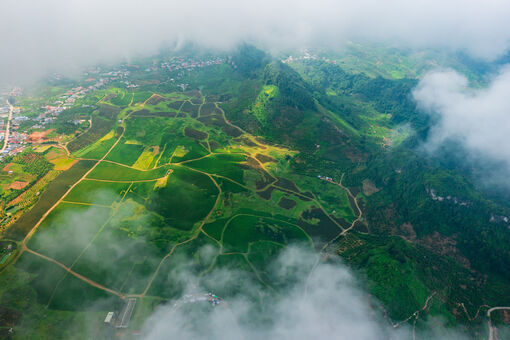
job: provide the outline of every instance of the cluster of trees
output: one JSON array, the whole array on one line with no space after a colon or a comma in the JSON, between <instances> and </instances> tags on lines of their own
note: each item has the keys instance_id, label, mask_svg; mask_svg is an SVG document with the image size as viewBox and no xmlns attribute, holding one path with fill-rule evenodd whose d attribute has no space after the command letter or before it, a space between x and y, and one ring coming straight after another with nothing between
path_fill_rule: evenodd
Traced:
<instances>
[{"instance_id":1,"label":"cluster of trees","mask_svg":"<svg viewBox=\"0 0 510 340\"><path fill-rule=\"evenodd\" d=\"M340 95L354 96L371 103L378 112L392 114L392 122L396 124L404 122L410 122L416 127L423 127L427 125L428 121L428 116L417 111L415 102L413 100L411 94L412 89L416 86L418 80L412 79L387 79L382 77L372 78L362 73L358 74L351 74L346 72L340 67L334 64L318 61L310 60L303 62L302 69L304 75L311 83L320 95L322 103L336 112L341 109L342 114L351 115L341 105L345 105L345 100L335 101L334 97L332 98L325 95L326 89L331 89ZM350 119L356 119L351 116Z\"/></svg>"},{"instance_id":2,"label":"cluster of trees","mask_svg":"<svg viewBox=\"0 0 510 340\"><path fill-rule=\"evenodd\" d=\"M311 89L307 83L303 81L299 74L292 69L287 65L278 62L267 64L264 70L264 80L267 85L273 85L277 86L281 95L280 98L280 105L293 107L300 110L315 109L315 102L313 97L311 94Z\"/></svg>"},{"instance_id":3,"label":"cluster of trees","mask_svg":"<svg viewBox=\"0 0 510 340\"><path fill-rule=\"evenodd\" d=\"M114 127L116 120L117 115L120 111L120 108L110 105L104 104L99 107L99 111L92 114L92 125L90 129L85 133L70 142L68 146L69 151L73 152L78 150L82 148L95 142L105 135Z\"/></svg>"},{"instance_id":4,"label":"cluster of trees","mask_svg":"<svg viewBox=\"0 0 510 340\"><path fill-rule=\"evenodd\" d=\"M507 225L490 222L491 216L499 214L510 217L510 209L487 200L475 190L469 181L454 171L442 168L438 162L419 156L411 150L404 148L393 152L377 155L369 163L365 171L355 175L356 179L351 176L350 180L356 182L364 178L370 178L383 190L368 199L367 214L370 224L375 227L371 231L384 233L404 223L411 223L419 238L437 232L442 235L454 238L462 255L467 258L473 267L481 272L489 272L510 281L510 235ZM437 196L442 196L441 200L431 198L430 189L434 189ZM387 212L393 211L394 215Z\"/></svg>"},{"instance_id":5,"label":"cluster of trees","mask_svg":"<svg viewBox=\"0 0 510 340\"><path fill-rule=\"evenodd\" d=\"M58 134L72 134L80 127L74 124L74 120L85 119L89 118L93 111L97 109L97 106L93 105L83 107L80 105L69 108L65 110L59 115L58 115L54 125Z\"/></svg>"},{"instance_id":6,"label":"cluster of trees","mask_svg":"<svg viewBox=\"0 0 510 340\"><path fill-rule=\"evenodd\" d=\"M270 61L270 57L263 51L258 49L251 45L245 44L241 44L238 48L236 52L232 57L232 62L236 69L241 74L246 77L253 78L257 76L262 68Z\"/></svg>"},{"instance_id":7,"label":"cluster of trees","mask_svg":"<svg viewBox=\"0 0 510 340\"><path fill-rule=\"evenodd\" d=\"M20 154L14 157L12 161L22 165L22 170L27 173L35 175L39 178L41 177L53 168L53 164L47 161L43 154L30 151L25 151Z\"/></svg>"},{"instance_id":8,"label":"cluster of trees","mask_svg":"<svg viewBox=\"0 0 510 340\"><path fill-rule=\"evenodd\" d=\"M11 162L21 165L21 170L25 173L30 174L35 176L29 185L33 185L36 181L42 177L51 170L53 169L53 164L46 160L43 154L34 152L30 150L25 150L25 151L13 157L11 156L5 158L2 164L7 164ZM22 192L28 189L29 186L23 189L19 190L7 190L0 193L0 200L4 203L8 202L15 198Z\"/></svg>"}]
</instances>

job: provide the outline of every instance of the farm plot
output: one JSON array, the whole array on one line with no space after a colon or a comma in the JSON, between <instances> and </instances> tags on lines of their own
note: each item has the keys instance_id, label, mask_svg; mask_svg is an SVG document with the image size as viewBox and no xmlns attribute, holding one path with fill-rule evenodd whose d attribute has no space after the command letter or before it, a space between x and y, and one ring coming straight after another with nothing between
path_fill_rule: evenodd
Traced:
<instances>
[{"instance_id":1,"label":"farm plot","mask_svg":"<svg viewBox=\"0 0 510 340\"><path fill-rule=\"evenodd\" d=\"M88 180L84 180L74 187L72 191L64 197L64 201L69 202L85 203L92 204L109 206L114 202L120 199L125 192L129 187L131 183L107 182Z\"/></svg>"},{"instance_id":2,"label":"farm plot","mask_svg":"<svg viewBox=\"0 0 510 340\"><path fill-rule=\"evenodd\" d=\"M215 154L208 157L204 158L200 160L190 162L186 164L188 166L198 170L205 171L211 174L221 175L227 177L236 181L240 183L244 183L243 178L243 170L240 165L240 163L244 162L246 158L243 154Z\"/></svg>"},{"instance_id":3,"label":"farm plot","mask_svg":"<svg viewBox=\"0 0 510 340\"><path fill-rule=\"evenodd\" d=\"M121 292L130 293L139 293L142 287L147 284L149 274L154 272L169 244L176 231L172 232L166 228L161 218L152 214L133 201L129 200L124 202L87 250L86 250L72 268L77 272L103 285ZM166 238L158 235L166 231ZM139 292L134 290L140 288Z\"/></svg>"},{"instance_id":4,"label":"farm plot","mask_svg":"<svg viewBox=\"0 0 510 340\"><path fill-rule=\"evenodd\" d=\"M112 295L105 291L97 288L87 283L72 275L65 274L59 278L63 278L62 282L58 283L52 291L49 303L49 308L59 310L82 311L87 309L90 311L103 311L113 307L111 305L120 304L121 300L116 296Z\"/></svg>"},{"instance_id":5,"label":"farm plot","mask_svg":"<svg viewBox=\"0 0 510 340\"><path fill-rule=\"evenodd\" d=\"M164 164L172 161L173 163L186 161L199 158L207 155L209 152L204 146L191 138L181 135L169 134L165 134L162 139L163 148L165 151L162 155L159 161L159 164Z\"/></svg>"},{"instance_id":6,"label":"farm plot","mask_svg":"<svg viewBox=\"0 0 510 340\"><path fill-rule=\"evenodd\" d=\"M213 263L215 257L219 252L218 245L210 239L203 235L199 235L198 237L183 245L177 248L170 258L164 261L152 284L148 293L151 296L158 296L166 298L172 298L179 295L189 287L189 283L186 277L177 275L177 273L187 272L194 275L199 276L201 272L205 272Z\"/></svg>"},{"instance_id":7,"label":"farm plot","mask_svg":"<svg viewBox=\"0 0 510 340\"><path fill-rule=\"evenodd\" d=\"M145 146L160 145L162 137L165 133L172 132L179 130L183 122L179 119L155 117L148 118L140 117L131 117L126 122L126 130L124 134L125 139L131 141L136 141Z\"/></svg>"},{"instance_id":8,"label":"farm plot","mask_svg":"<svg viewBox=\"0 0 510 340\"><path fill-rule=\"evenodd\" d=\"M184 230L190 230L194 224L205 218L213 206L218 194L218 190L211 179L206 175L189 170L177 167L169 178L165 187L159 188L153 192L148 201L148 209L155 212L165 218L165 220L170 226Z\"/></svg>"},{"instance_id":9,"label":"farm plot","mask_svg":"<svg viewBox=\"0 0 510 340\"><path fill-rule=\"evenodd\" d=\"M94 159L98 160L102 158L108 151L112 147L116 140L114 137L114 133L112 131L106 135L96 142L74 153L75 156L86 159Z\"/></svg>"},{"instance_id":10,"label":"farm plot","mask_svg":"<svg viewBox=\"0 0 510 340\"><path fill-rule=\"evenodd\" d=\"M236 215L225 225L222 236L224 252L236 252L247 253L250 243L252 243L265 240L275 242L279 244L287 244L291 242L309 242L309 238L304 231L295 225L274 219L256 216L244 215Z\"/></svg>"},{"instance_id":11,"label":"farm plot","mask_svg":"<svg viewBox=\"0 0 510 340\"><path fill-rule=\"evenodd\" d=\"M92 144L100 139L108 133L113 127L115 123L113 119L104 118L98 115L92 115L92 125L89 130L72 141L67 146L70 152L75 152L87 146Z\"/></svg>"},{"instance_id":12,"label":"farm plot","mask_svg":"<svg viewBox=\"0 0 510 340\"><path fill-rule=\"evenodd\" d=\"M65 193L73 183L74 183L88 171L95 163L94 161L80 161L70 169L62 173L53 180L42 194L37 202L29 211L24 214L10 227L6 236L18 240L22 239L39 220L47 210L51 208Z\"/></svg>"},{"instance_id":13,"label":"farm plot","mask_svg":"<svg viewBox=\"0 0 510 340\"><path fill-rule=\"evenodd\" d=\"M132 181L155 180L164 177L171 168L170 166L159 167L155 169L145 171L139 170L129 167L107 162L101 162L86 178L110 181Z\"/></svg>"},{"instance_id":14,"label":"farm plot","mask_svg":"<svg viewBox=\"0 0 510 340\"><path fill-rule=\"evenodd\" d=\"M34 235L29 241L27 245L30 249L54 259L69 266L91 240L104 223L106 223L110 215L111 210L107 208L95 206L80 205L68 203L60 203L47 217L42 223Z\"/></svg>"}]
</instances>

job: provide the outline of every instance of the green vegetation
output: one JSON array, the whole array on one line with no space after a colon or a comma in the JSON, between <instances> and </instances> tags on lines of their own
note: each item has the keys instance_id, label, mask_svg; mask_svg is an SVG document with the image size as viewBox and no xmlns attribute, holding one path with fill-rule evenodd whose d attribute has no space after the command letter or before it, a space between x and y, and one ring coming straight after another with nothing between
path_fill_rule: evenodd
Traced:
<instances>
[{"instance_id":1,"label":"green vegetation","mask_svg":"<svg viewBox=\"0 0 510 340\"><path fill-rule=\"evenodd\" d=\"M91 180L84 180L74 187L72 191L64 197L64 201L70 202L85 203L101 205L110 205L115 201L121 198L131 184L127 183L107 182L102 182Z\"/></svg>"},{"instance_id":2,"label":"green vegetation","mask_svg":"<svg viewBox=\"0 0 510 340\"><path fill-rule=\"evenodd\" d=\"M25 236L36 224L41 218L60 198L68 190L70 186L83 176L95 163L92 161L80 161L69 170L60 174L50 183L37 202L29 211L21 216L7 231L5 237L17 240L22 240Z\"/></svg>"},{"instance_id":3,"label":"green vegetation","mask_svg":"<svg viewBox=\"0 0 510 340\"><path fill-rule=\"evenodd\" d=\"M12 162L21 165L23 171L30 174L34 175L37 177L41 177L45 174L52 169L52 165L40 153L30 152L24 152L17 156L13 158Z\"/></svg>"},{"instance_id":4,"label":"green vegetation","mask_svg":"<svg viewBox=\"0 0 510 340\"><path fill-rule=\"evenodd\" d=\"M274 242L280 244L307 242L307 235L298 227L281 221L254 216L244 215L235 215L224 227L222 241L224 248L224 252L237 252L248 253L249 244L265 240Z\"/></svg>"},{"instance_id":5,"label":"green vegetation","mask_svg":"<svg viewBox=\"0 0 510 340\"><path fill-rule=\"evenodd\" d=\"M353 64L362 53L329 59L311 58L286 63L270 60L265 53L244 45L224 63L181 73L152 69L153 60L129 66L131 88L118 81L82 97L54 122L57 133L65 133L51 148L35 147L6 160L0 178L4 201L12 202L4 213L12 218L0 244L0 330L13 326L18 338L73 338L59 323L69 322L77 330L95 327L93 336L104 337L100 325L107 310L120 311L123 296L131 294L138 299L133 321L137 328L158 304L174 299L194 285L177 274L185 272L216 293L228 298L243 291L243 283L231 277L216 282L207 275L223 268L241 271L255 282L252 294L259 303L286 284L270 280L269 266L288 244L299 244L322 252L324 262L340 257L351 266L394 323L405 319L421 308L433 293L430 307L421 314L440 317L449 325L463 324L475 333L484 319L470 320L460 307L461 303L472 316L483 305L508 305L510 232L495 216L510 216L507 201L492 201L453 160L423 156L416 148L429 129L430 119L418 110L409 95L417 80L411 77L424 71L423 59L407 54L400 66L394 56L383 53L385 66L375 65L370 52L355 70ZM37 91L54 101L65 87L42 88ZM28 197L13 201L24 190L8 187L14 182L26 182ZM42 107L42 100L23 99L27 107ZM53 165L64 167L76 162L71 168L60 173ZM16 212L33 205L24 215Z\"/></svg>"},{"instance_id":6,"label":"green vegetation","mask_svg":"<svg viewBox=\"0 0 510 340\"><path fill-rule=\"evenodd\" d=\"M107 159L108 160L131 166L134 164L143 151L143 146L136 144L127 144L125 139L121 139L118 144L116 148L115 148L108 154Z\"/></svg>"},{"instance_id":7,"label":"green vegetation","mask_svg":"<svg viewBox=\"0 0 510 340\"><path fill-rule=\"evenodd\" d=\"M72 262L92 239L96 233L107 220L110 213L110 208L74 204L70 203L60 203L48 216L43 222L40 227L40 232L36 233L30 240L27 246L32 249L48 256L69 266Z\"/></svg>"},{"instance_id":8,"label":"green vegetation","mask_svg":"<svg viewBox=\"0 0 510 340\"><path fill-rule=\"evenodd\" d=\"M148 201L148 208L162 216L169 225L175 228L186 230L191 229L194 224L204 219L207 214L212 208L216 198L218 191L213 182L208 176L188 170L177 168L172 172L167 181L166 186L156 189L150 197Z\"/></svg>"},{"instance_id":9,"label":"green vegetation","mask_svg":"<svg viewBox=\"0 0 510 340\"><path fill-rule=\"evenodd\" d=\"M53 164L48 161L43 153L34 152L32 149L28 149L13 157L8 157L6 161L3 162L3 167L0 171L0 199L7 203L9 202L36 183L41 178L45 176L49 171L53 169Z\"/></svg>"},{"instance_id":10,"label":"green vegetation","mask_svg":"<svg viewBox=\"0 0 510 340\"><path fill-rule=\"evenodd\" d=\"M153 93L152 92L144 91L138 91L134 93L133 102L136 103L142 103L144 102L151 97Z\"/></svg>"},{"instance_id":11,"label":"green vegetation","mask_svg":"<svg viewBox=\"0 0 510 340\"><path fill-rule=\"evenodd\" d=\"M92 115L91 127L84 133L69 143L67 147L70 152L74 152L79 150L98 140L104 136L113 128L114 122L112 119L108 119L98 114Z\"/></svg>"},{"instance_id":12,"label":"green vegetation","mask_svg":"<svg viewBox=\"0 0 510 340\"><path fill-rule=\"evenodd\" d=\"M219 154L215 155L195 161L187 163L186 165L197 170L206 171L211 174L215 174L224 176L234 180L239 183L243 183L243 169L238 165L245 160L245 156L238 154Z\"/></svg>"},{"instance_id":13,"label":"green vegetation","mask_svg":"<svg viewBox=\"0 0 510 340\"><path fill-rule=\"evenodd\" d=\"M253 106L252 111L255 116L260 123L264 126L268 124L267 118L265 115L268 110L268 107L273 100L278 97L278 87L273 85L265 85L262 89L255 102Z\"/></svg>"},{"instance_id":14,"label":"green vegetation","mask_svg":"<svg viewBox=\"0 0 510 340\"><path fill-rule=\"evenodd\" d=\"M86 178L113 181L127 181L150 180L154 180L159 178L164 177L169 169L169 167L160 167L156 169L147 171L142 171L132 168L112 163L106 162L101 162Z\"/></svg>"}]
</instances>

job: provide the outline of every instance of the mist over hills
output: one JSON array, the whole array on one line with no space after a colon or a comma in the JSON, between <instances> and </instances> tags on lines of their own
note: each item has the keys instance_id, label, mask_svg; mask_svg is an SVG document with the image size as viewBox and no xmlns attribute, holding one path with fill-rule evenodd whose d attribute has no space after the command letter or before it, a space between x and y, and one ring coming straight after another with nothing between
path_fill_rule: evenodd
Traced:
<instances>
[{"instance_id":1,"label":"mist over hills","mask_svg":"<svg viewBox=\"0 0 510 340\"><path fill-rule=\"evenodd\" d=\"M142 6L136 0L103 2L95 0L85 2L53 0L41 2L8 0L1 3L1 11L8 14L2 21L0 42L9 53L2 54L0 73L2 81L31 81L48 72L76 71L79 67L144 55L151 55L163 47L179 48L189 42L210 48L228 51L243 40L273 51L314 47L342 48L350 40L422 49L441 49L453 52L462 51L479 60L494 60L504 55L510 46L508 17L510 9L505 1L491 1L482 6L476 1L413 1L394 0L383 3L374 0L356 1L347 0L339 1L322 0L312 3L304 1L251 1L241 4L232 0L210 1L194 0L178 6L161 0L150 0Z\"/></svg>"}]
</instances>

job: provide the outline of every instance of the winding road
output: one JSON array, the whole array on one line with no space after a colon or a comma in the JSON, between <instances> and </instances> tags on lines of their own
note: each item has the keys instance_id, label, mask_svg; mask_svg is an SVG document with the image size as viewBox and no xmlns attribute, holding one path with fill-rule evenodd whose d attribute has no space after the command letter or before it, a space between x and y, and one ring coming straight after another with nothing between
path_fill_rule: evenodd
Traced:
<instances>
[{"instance_id":1,"label":"winding road","mask_svg":"<svg viewBox=\"0 0 510 340\"><path fill-rule=\"evenodd\" d=\"M308 292L308 286L309 280L318 265L320 261L321 255L325 252L329 245L348 232L355 226L357 222L362 221L363 213L359 206L358 200L357 199L348 188L343 186L342 182L344 177L343 173L339 183L335 182L331 180L325 181L336 185L343 189L353 200L358 211L358 215L347 229L344 229L340 226L342 230L338 235L326 243L321 249L321 251L312 269L307 278L305 286L305 297ZM332 218L327 214L330 219Z\"/></svg>"},{"instance_id":2,"label":"winding road","mask_svg":"<svg viewBox=\"0 0 510 340\"><path fill-rule=\"evenodd\" d=\"M491 318L491 314L493 311L504 310L510 310L510 307L493 307L489 309L488 308L487 314L488 320L489 336L489 340L499 340L498 336L497 335L497 329L492 323Z\"/></svg>"}]
</instances>

